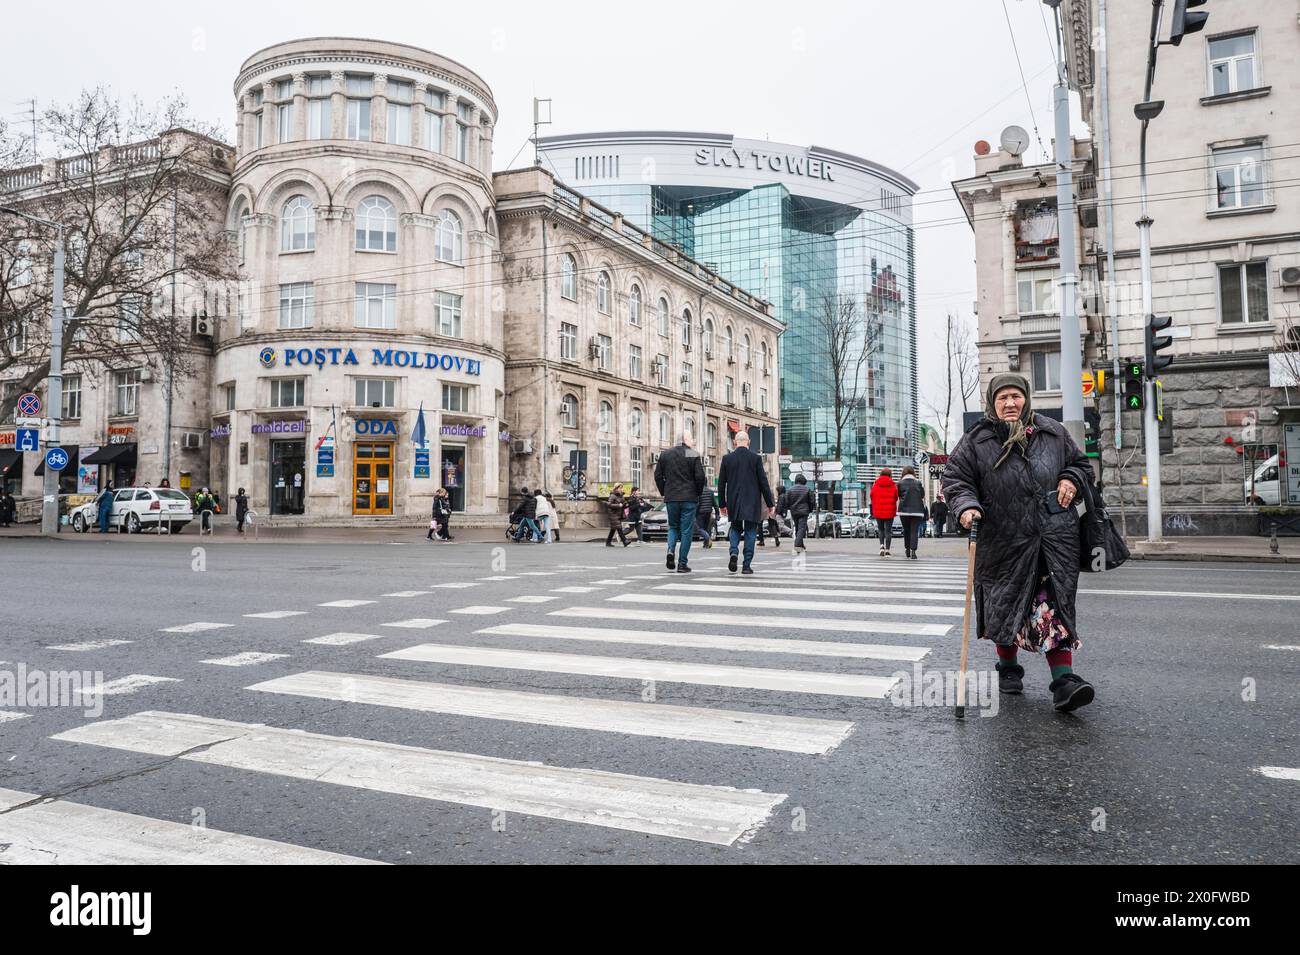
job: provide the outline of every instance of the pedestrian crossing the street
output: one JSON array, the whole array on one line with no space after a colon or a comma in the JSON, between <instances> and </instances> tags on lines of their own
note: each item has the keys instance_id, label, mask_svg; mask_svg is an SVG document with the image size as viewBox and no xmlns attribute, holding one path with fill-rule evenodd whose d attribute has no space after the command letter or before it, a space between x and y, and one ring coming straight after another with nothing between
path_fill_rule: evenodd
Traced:
<instances>
[{"instance_id":1,"label":"pedestrian crossing the street","mask_svg":"<svg viewBox=\"0 0 1300 955\"><path fill-rule=\"evenodd\" d=\"M593 571L626 572L628 567L582 565L428 584L425 589L381 591L316 604L320 611L255 610L240 614L248 628L220 619L163 628L164 633L218 632L226 652L195 658L215 672L255 667L268 678L236 684L229 692L269 702L273 697L328 701L375 714L405 712L426 720L469 719L510 739L520 728L761 752L786 760L833 759L861 721L877 719L901 671L926 660L960 621L964 568L954 561L899 568L840 558L759 562L753 578L729 573L724 550L695 556L696 579L659 571L558 585L547 577ZM48 737L58 743L199 763L254 777L430 800L471 811L516 812L542 820L734 848L758 837L793 790L742 771L675 779L672 762L656 761L650 774L495 755L387 739L382 715L370 715L359 735L324 730L307 715L287 727L247 721L248 700L241 700L238 721L210 711L150 710L145 702ZM98 826L98 836L65 859L163 860L182 846L176 824L59 800L43 815L21 810L22 828L0 813L0 843L56 850L68 841L54 829ZM193 861L251 861L278 843L212 830L211 844L193 852ZM501 602L455 607L454 591L489 583L515 590ZM102 694L141 694L172 677L131 674L103 685ZM366 860L287 843L281 861L349 863ZM268 641L265 620L298 627L293 655ZM308 622L335 609L346 609L358 630L333 632ZM411 643L409 631L436 627L446 641ZM426 615L395 620L386 598ZM257 649L232 645L257 633ZM509 613L505 623L475 619Z\"/></svg>"}]
</instances>

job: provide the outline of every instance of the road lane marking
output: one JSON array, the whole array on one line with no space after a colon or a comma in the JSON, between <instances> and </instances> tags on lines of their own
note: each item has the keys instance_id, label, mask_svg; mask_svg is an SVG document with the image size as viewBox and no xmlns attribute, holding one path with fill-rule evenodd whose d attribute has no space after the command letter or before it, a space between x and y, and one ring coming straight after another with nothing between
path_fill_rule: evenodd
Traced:
<instances>
[{"instance_id":1,"label":"road lane marking","mask_svg":"<svg viewBox=\"0 0 1300 955\"><path fill-rule=\"evenodd\" d=\"M357 599L343 599L319 604L317 605L323 607L344 608L350 608L377 603L373 600Z\"/></svg>"},{"instance_id":2,"label":"road lane marking","mask_svg":"<svg viewBox=\"0 0 1300 955\"><path fill-rule=\"evenodd\" d=\"M129 640L109 639L102 639L70 644L54 645L45 648L51 650L81 652L98 650L116 646L129 644L133 642Z\"/></svg>"},{"instance_id":3,"label":"road lane marking","mask_svg":"<svg viewBox=\"0 0 1300 955\"><path fill-rule=\"evenodd\" d=\"M58 734L51 738L274 775L457 804L728 846L759 829L786 795L521 761L227 721L186 714L148 711L116 720L98 721Z\"/></svg>"},{"instance_id":4,"label":"road lane marking","mask_svg":"<svg viewBox=\"0 0 1300 955\"><path fill-rule=\"evenodd\" d=\"M342 646L369 640L380 639L382 635L344 632L337 632L319 637L302 640L303 643L337 646Z\"/></svg>"},{"instance_id":5,"label":"road lane marking","mask_svg":"<svg viewBox=\"0 0 1300 955\"><path fill-rule=\"evenodd\" d=\"M385 863L239 834L58 800L49 801L31 793L0 788L0 864L145 865L199 864L218 865L331 865L348 864L381 865ZM12 808L31 802L22 809Z\"/></svg>"},{"instance_id":6,"label":"road lane marking","mask_svg":"<svg viewBox=\"0 0 1300 955\"><path fill-rule=\"evenodd\" d=\"M78 694L83 697L123 695L129 695L149 686L170 682L183 682L179 679L168 677L143 674L130 674L130 675L102 683L98 686L83 687Z\"/></svg>"},{"instance_id":7,"label":"road lane marking","mask_svg":"<svg viewBox=\"0 0 1300 955\"><path fill-rule=\"evenodd\" d=\"M464 589L480 585L476 582L449 582L430 585L434 588L451 589Z\"/></svg>"},{"instance_id":8,"label":"road lane marking","mask_svg":"<svg viewBox=\"0 0 1300 955\"><path fill-rule=\"evenodd\" d=\"M764 594L775 594L816 596L873 597L883 599L922 600L964 600L964 595L926 592L898 592L852 589L831 589L788 587L775 587L768 584L756 592ZM756 590L750 584L700 584L668 583L651 589L709 593L752 593Z\"/></svg>"},{"instance_id":9,"label":"road lane marking","mask_svg":"<svg viewBox=\"0 0 1300 955\"><path fill-rule=\"evenodd\" d=\"M858 633L884 633L934 637L947 636L952 624L926 624L903 621L851 620L789 616L783 617L748 615L732 613L714 613L667 610L656 608L645 610L643 620L649 622L708 624L725 626L834 631ZM611 617L610 608L577 606L549 612L548 616L560 616L592 618L608 621Z\"/></svg>"},{"instance_id":10,"label":"road lane marking","mask_svg":"<svg viewBox=\"0 0 1300 955\"><path fill-rule=\"evenodd\" d=\"M440 624L447 623L444 619L422 618L413 618L409 619L382 624L380 625L386 627L416 629L427 629Z\"/></svg>"},{"instance_id":11,"label":"road lane marking","mask_svg":"<svg viewBox=\"0 0 1300 955\"><path fill-rule=\"evenodd\" d=\"M802 610L841 613L853 613L942 617L962 617L963 607L931 607L900 604L845 602L835 602L827 600L795 600L752 597L743 599L744 609ZM620 594L605 598L611 602L663 604L662 596L651 594Z\"/></svg>"},{"instance_id":12,"label":"road lane marking","mask_svg":"<svg viewBox=\"0 0 1300 955\"><path fill-rule=\"evenodd\" d=\"M1300 645L1263 645L1263 648L1268 649L1288 651L1300 651Z\"/></svg>"},{"instance_id":13,"label":"road lane marking","mask_svg":"<svg viewBox=\"0 0 1300 955\"><path fill-rule=\"evenodd\" d=\"M406 598L427 595L433 591L427 590L408 590L402 591L386 593L381 596L389 597Z\"/></svg>"},{"instance_id":14,"label":"road lane marking","mask_svg":"<svg viewBox=\"0 0 1300 955\"><path fill-rule=\"evenodd\" d=\"M1257 771L1270 778L1300 781L1300 768L1270 767L1259 767Z\"/></svg>"},{"instance_id":15,"label":"road lane marking","mask_svg":"<svg viewBox=\"0 0 1300 955\"><path fill-rule=\"evenodd\" d=\"M586 594L597 591L600 588L589 586L568 586L553 589L550 593Z\"/></svg>"},{"instance_id":16,"label":"road lane marking","mask_svg":"<svg viewBox=\"0 0 1300 955\"><path fill-rule=\"evenodd\" d=\"M277 620L294 616L303 615L309 613L305 611L287 610L277 610L264 612L243 614L243 616L248 618L267 619Z\"/></svg>"},{"instance_id":17,"label":"road lane marking","mask_svg":"<svg viewBox=\"0 0 1300 955\"><path fill-rule=\"evenodd\" d=\"M750 747L821 756L834 750L854 729L851 722L652 703L623 701L424 682L377 676L311 671L270 680L246 687L251 690L524 723Z\"/></svg>"},{"instance_id":18,"label":"road lane marking","mask_svg":"<svg viewBox=\"0 0 1300 955\"><path fill-rule=\"evenodd\" d=\"M288 658L288 654L251 651L244 652L224 657L202 660L203 663L231 667L236 667L256 665L274 660Z\"/></svg>"},{"instance_id":19,"label":"road lane marking","mask_svg":"<svg viewBox=\"0 0 1300 955\"><path fill-rule=\"evenodd\" d=\"M384 654L379 658L521 670L601 676L638 680L661 680L667 682L878 699L884 698L897 681L895 677L703 664L630 658L512 650L466 646L423 644Z\"/></svg>"},{"instance_id":20,"label":"road lane marking","mask_svg":"<svg viewBox=\"0 0 1300 955\"><path fill-rule=\"evenodd\" d=\"M480 634L518 636L642 645L702 648L724 650L919 662L929 654L929 649L923 647L884 645L758 637L741 637L713 634L704 634L513 623L495 626L475 631Z\"/></svg>"},{"instance_id":21,"label":"road lane marking","mask_svg":"<svg viewBox=\"0 0 1300 955\"><path fill-rule=\"evenodd\" d=\"M517 597L508 598L507 602L534 604L538 604L561 599L557 596L539 595L522 595Z\"/></svg>"},{"instance_id":22,"label":"road lane marking","mask_svg":"<svg viewBox=\"0 0 1300 955\"><path fill-rule=\"evenodd\" d=\"M508 607L496 606L475 605L449 611L450 613L470 615L493 615L509 611L513 609Z\"/></svg>"},{"instance_id":23,"label":"road lane marking","mask_svg":"<svg viewBox=\"0 0 1300 955\"><path fill-rule=\"evenodd\" d=\"M1214 599L1227 599L1281 601L1300 601L1300 595L1258 594L1214 592L1185 592L1162 590L1156 591L1134 590L1088 589L1078 593L1092 595L1114 595L1160 597L1188 597Z\"/></svg>"},{"instance_id":24,"label":"road lane marking","mask_svg":"<svg viewBox=\"0 0 1300 955\"><path fill-rule=\"evenodd\" d=\"M13 711L0 711L0 723L10 722L25 718L29 718L32 714ZM4 858L0 855L0 862Z\"/></svg>"},{"instance_id":25,"label":"road lane marking","mask_svg":"<svg viewBox=\"0 0 1300 955\"><path fill-rule=\"evenodd\" d=\"M188 624L167 628L163 628L158 632L175 633L193 633L233 627L233 624L209 622L200 621Z\"/></svg>"}]
</instances>

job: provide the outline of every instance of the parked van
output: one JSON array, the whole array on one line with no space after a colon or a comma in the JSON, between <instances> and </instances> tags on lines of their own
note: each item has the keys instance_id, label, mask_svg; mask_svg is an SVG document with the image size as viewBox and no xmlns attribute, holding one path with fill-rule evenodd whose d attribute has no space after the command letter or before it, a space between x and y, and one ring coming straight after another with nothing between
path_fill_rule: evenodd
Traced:
<instances>
[{"instance_id":1,"label":"parked van","mask_svg":"<svg viewBox=\"0 0 1300 955\"><path fill-rule=\"evenodd\" d=\"M1249 504L1275 506L1280 504L1279 463L1279 455L1275 454L1257 468L1252 479L1245 480L1243 489L1245 502Z\"/></svg>"}]
</instances>

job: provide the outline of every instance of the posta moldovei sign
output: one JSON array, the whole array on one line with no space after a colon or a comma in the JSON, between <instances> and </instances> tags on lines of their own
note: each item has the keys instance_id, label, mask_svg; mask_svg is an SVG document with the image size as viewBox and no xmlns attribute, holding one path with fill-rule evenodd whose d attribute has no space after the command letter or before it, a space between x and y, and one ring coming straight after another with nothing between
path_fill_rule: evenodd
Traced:
<instances>
[{"instance_id":1,"label":"posta moldovei sign","mask_svg":"<svg viewBox=\"0 0 1300 955\"><path fill-rule=\"evenodd\" d=\"M452 353L371 347L361 349L361 355L370 360L366 363L371 367L422 369L461 372L468 375L481 375L481 361ZM309 348L291 346L280 348L265 346L258 353L259 362L265 369L282 365L286 368L324 368L328 366L359 366L363 364L355 348L338 346Z\"/></svg>"}]
</instances>

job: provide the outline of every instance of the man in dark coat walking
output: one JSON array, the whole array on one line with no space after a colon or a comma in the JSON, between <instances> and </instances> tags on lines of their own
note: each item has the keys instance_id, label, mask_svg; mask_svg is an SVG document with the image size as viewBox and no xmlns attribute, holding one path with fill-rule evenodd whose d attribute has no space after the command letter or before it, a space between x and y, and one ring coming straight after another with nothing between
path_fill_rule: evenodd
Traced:
<instances>
[{"instance_id":1,"label":"man in dark coat walking","mask_svg":"<svg viewBox=\"0 0 1300 955\"><path fill-rule=\"evenodd\" d=\"M743 574L751 574L758 524L774 509L774 500L761 457L749 449L749 435L741 430L735 437L736 448L723 457L719 470L718 497L725 503L730 521L729 544L730 548L729 569L733 574L736 570L740 535L744 534Z\"/></svg>"},{"instance_id":2,"label":"man in dark coat walking","mask_svg":"<svg viewBox=\"0 0 1300 955\"><path fill-rule=\"evenodd\" d=\"M665 501L668 519L666 568L684 573L690 571L688 558L694 534L699 498L707 482L701 455L693 446L693 435L684 432L679 444L661 453L655 467L655 483L660 494Z\"/></svg>"},{"instance_id":3,"label":"man in dark coat walking","mask_svg":"<svg viewBox=\"0 0 1300 955\"><path fill-rule=\"evenodd\" d=\"M785 506L794 523L795 529L794 548L806 551L804 540L807 530L807 520L813 509L812 493L807 486L807 479L802 473L794 478L794 483L786 492L784 496Z\"/></svg>"},{"instance_id":4,"label":"man in dark coat walking","mask_svg":"<svg viewBox=\"0 0 1300 955\"><path fill-rule=\"evenodd\" d=\"M930 509L930 516L933 524L935 538L942 538L949 512L948 505L942 496L939 496L932 505Z\"/></svg>"},{"instance_id":5,"label":"man in dark coat walking","mask_svg":"<svg viewBox=\"0 0 1300 955\"><path fill-rule=\"evenodd\" d=\"M717 501L713 489L707 486L700 494L696 517L697 528L700 533L704 548L711 548L713 544L714 529L716 525L716 518L719 512Z\"/></svg>"},{"instance_id":6,"label":"man in dark coat walking","mask_svg":"<svg viewBox=\"0 0 1300 955\"><path fill-rule=\"evenodd\" d=\"M1016 661L1018 649L1045 653L1051 670L1054 705L1058 711L1070 711L1093 700L1093 687L1072 671L1072 652L1078 648L1075 610L1079 564L1079 519L1071 505L1091 475L1091 464L1061 423L1031 412L1029 383L1022 375L1007 373L994 376L988 387L985 416L964 435L947 463L943 480L944 495L962 527L969 528L972 519L981 519L976 562L973 600L977 609L978 635L997 644L1000 691L1021 693L1024 670Z\"/></svg>"}]
</instances>

